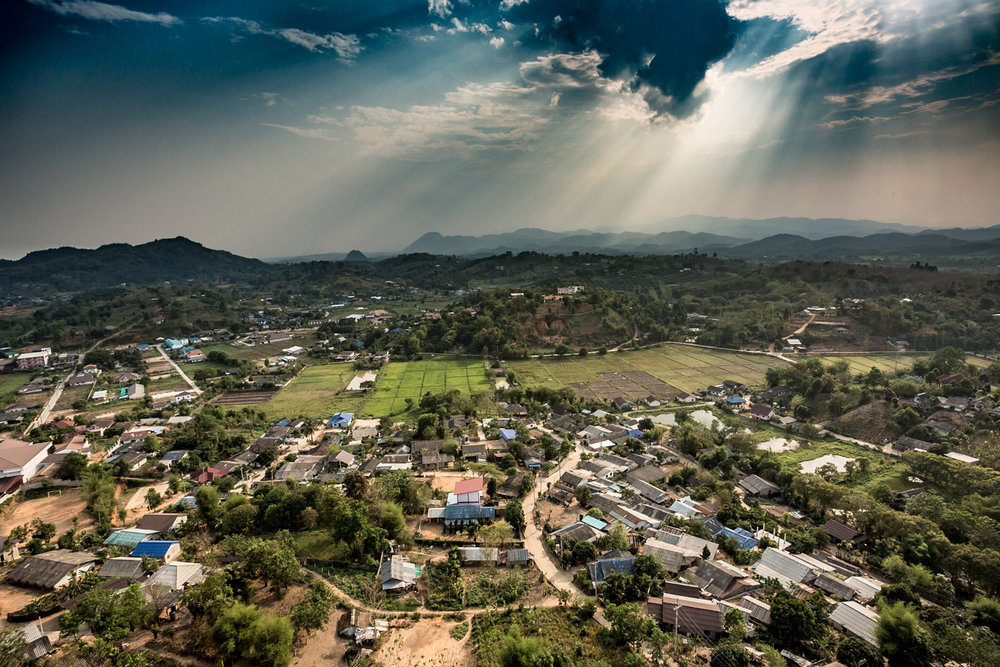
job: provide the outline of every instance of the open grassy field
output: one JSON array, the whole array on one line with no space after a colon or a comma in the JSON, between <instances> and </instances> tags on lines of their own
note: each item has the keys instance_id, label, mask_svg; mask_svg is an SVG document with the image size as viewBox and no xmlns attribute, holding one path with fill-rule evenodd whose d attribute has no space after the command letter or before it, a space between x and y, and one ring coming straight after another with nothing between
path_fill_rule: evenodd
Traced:
<instances>
[{"instance_id":1,"label":"open grassy field","mask_svg":"<svg viewBox=\"0 0 1000 667\"><path fill-rule=\"evenodd\" d=\"M210 351L219 350L231 357L246 361L255 361L283 355L282 350L295 346L307 347L315 342L315 336L299 337L288 340L256 346L236 345L221 341L215 341L198 345L200 349L207 355Z\"/></svg>"},{"instance_id":2,"label":"open grassy field","mask_svg":"<svg viewBox=\"0 0 1000 667\"><path fill-rule=\"evenodd\" d=\"M435 393L456 389L467 394L491 390L492 386L485 374L482 360L471 358L438 357L419 361L393 362L381 368L374 391L367 399L362 411L365 415L380 416L401 412L407 408L405 402L408 397L416 403L426 392Z\"/></svg>"},{"instance_id":3,"label":"open grassy field","mask_svg":"<svg viewBox=\"0 0 1000 667\"><path fill-rule=\"evenodd\" d=\"M339 411L357 412L362 402L362 396L357 392L344 392L345 388L356 372L351 364L324 364L306 367L268 402L253 407L265 411L270 418L276 418L300 416L314 418L326 418ZM227 409L237 409L244 406L226 404Z\"/></svg>"},{"instance_id":4,"label":"open grassy field","mask_svg":"<svg viewBox=\"0 0 1000 667\"><path fill-rule=\"evenodd\" d=\"M644 372L684 392L694 392L729 378L747 384L762 384L767 368L786 365L782 361L773 357L699 348L681 345L666 344L646 349L589 356L585 358L575 358L516 361L509 364L521 383L556 387L598 381L600 373Z\"/></svg>"},{"instance_id":5,"label":"open grassy field","mask_svg":"<svg viewBox=\"0 0 1000 667\"><path fill-rule=\"evenodd\" d=\"M32 374L27 372L20 372L16 373L7 373L0 375L0 401L7 402L14 401L17 396L14 392L24 385L31 379Z\"/></svg>"}]
</instances>

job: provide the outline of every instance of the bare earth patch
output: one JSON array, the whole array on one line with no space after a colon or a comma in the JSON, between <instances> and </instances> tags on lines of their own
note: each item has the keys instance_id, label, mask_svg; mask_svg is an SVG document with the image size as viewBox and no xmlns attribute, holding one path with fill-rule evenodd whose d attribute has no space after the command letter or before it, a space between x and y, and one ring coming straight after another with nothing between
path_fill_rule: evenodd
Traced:
<instances>
[{"instance_id":1,"label":"bare earth patch","mask_svg":"<svg viewBox=\"0 0 1000 667\"><path fill-rule=\"evenodd\" d=\"M39 518L46 522L55 524L57 536L73 528L73 518L79 517L79 530L87 530L93 526L93 521L86 509L86 505L81 498L79 490L70 490L60 494L28 501L22 501L15 503L12 509L5 512L0 522L0 534L5 535L13 528L19 525L28 524L35 518Z\"/></svg>"},{"instance_id":2,"label":"bare earth patch","mask_svg":"<svg viewBox=\"0 0 1000 667\"><path fill-rule=\"evenodd\" d=\"M381 644L372 656L375 662L386 667L453 667L472 666L474 662L472 655L466 648L467 636L458 641L451 637L450 632L458 623L438 617L431 618L425 617L417 621L409 619L393 620L390 625L390 632L382 637Z\"/></svg>"}]
</instances>

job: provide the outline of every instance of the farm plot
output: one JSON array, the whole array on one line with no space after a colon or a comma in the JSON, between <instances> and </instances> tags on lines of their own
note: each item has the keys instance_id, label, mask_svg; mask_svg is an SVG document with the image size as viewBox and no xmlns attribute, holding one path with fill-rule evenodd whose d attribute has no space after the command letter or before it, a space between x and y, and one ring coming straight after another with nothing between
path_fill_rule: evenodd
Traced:
<instances>
[{"instance_id":1,"label":"farm plot","mask_svg":"<svg viewBox=\"0 0 1000 667\"><path fill-rule=\"evenodd\" d=\"M699 391L710 385L729 379L752 385L762 383L767 368L786 365L780 360L772 357L668 344L647 349L583 358L533 360L513 362L511 366L522 383L555 387L572 386L581 394L612 398L619 395L641 398L651 395L669 398L681 392Z\"/></svg>"},{"instance_id":2,"label":"farm plot","mask_svg":"<svg viewBox=\"0 0 1000 667\"><path fill-rule=\"evenodd\" d=\"M379 416L402 412L407 409L406 399L410 399L416 404L425 393L436 393L455 389L468 394L493 389L485 375L482 361L477 359L441 358L428 360L390 363L381 370L375 389L365 403L362 411L364 415Z\"/></svg>"},{"instance_id":3,"label":"farm plot","mask_svg":"<svg viewBox=\"0 0 1000 667\"><path fill-rule=\"evenodd\" d=\"M277 392L273 390L271 391L230 391L223 394L212 400L213 404L226 407L239 406L259 405L265 403L271 399Z\"/></svg>"},{"instance_id":4,"label":"farm plot","mask_svg":"<svg viewBox=\"0 0 1000 667\"><path fill-rule=\"evenodd\" d=\"M276 418L298 416L310 418L321 418L328 417L337 411L356 411L361 404L362 398L355 392L346 393L346 386L355 374L354 366L347 364L324 364L306 367L282 389L261 406L268 416Z\"/></svg>"}]
</instances>

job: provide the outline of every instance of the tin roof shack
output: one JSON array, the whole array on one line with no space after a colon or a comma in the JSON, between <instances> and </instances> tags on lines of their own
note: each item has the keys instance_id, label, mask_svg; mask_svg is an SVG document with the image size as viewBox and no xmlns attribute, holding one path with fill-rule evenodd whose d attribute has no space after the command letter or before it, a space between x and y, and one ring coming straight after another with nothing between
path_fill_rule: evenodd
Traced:
<instances>
[{"instance_id":1,"label":"tin roof shack","mask_svg":"<svg viewBox=\"0 0 1000 667\"><path fill-rule=\"evenodd\" d=\"M422 573L421 569L402 555L394 555L383 563L380 570L383 591L390 593L402 593L416 587L416 581Z\"/></svg>"},{"instance_id":2,"label":"tin roof shack","mask_svg":"<svg viewBox=\"0 0 1000 667\"><path fill-rule=\"evenodd\" d=\"M199 583L205 579L204 567L199 563L176 561L163 566L153 574L151 578L144 583L143 587L148 589L156 587L163 588L173 591L182 590L189 586Z\"/></svg>"},{"instance_id":3,"label":"tin roof shack","mask_svg":"<svg viewBox=\"0 0 1000 667\"><path fill-rule=\"evenodd\" d=\"M7 576L7 581L20 585L48 589L56 589L70 582L74 577L78 577L93 568L97 560L96 556L85 552L74 552L64 549L52 551L29 557L17 565Z\"/></svg>"},{"instance_id":4,"label":"tin roof shack","mask_svg":"<svg viewBox=\"0 0 1000 667\"><path fill-rule=\"evenodd\" d=\"M780 488L775 484L754 474L746 477L737 484L749 495L765 498L775 495L780 494Z\"/></svg>"},{"instance_id":5,"label":"tin roof shack","mask_svg":"<svg viewBox=\"0 0 1000 667\"><path fill-rule=\"evenodd\" d=\"M673 629L675 625L678 631L687 634L701 635L711 638L723 633L723 613L717 602L694 598L665 594L659 597L648 597L646 608L647 613L668 629Z\"/></svg>"},{"instance_id":6,"label":"tin roof shack","mask_svg":"<svg viewBox=\"0 0 1000 667\"><path fill-rule=\"evenodd\" d=\"M499 563L500 557L498 548L468 547L459 547L458 550L461 556L463 565L478 565L495 564Z\"/></svg>"},{"instance_id":7,"label":"tin roof shack","mask_svg":"<svg viewBox=\"0 0 1000 667\"><path fill-rule=\"evenodd\" d=\"M139 543L154 538L159 532L155 530L136 528L129 529L123 529L113 532L104 540L103 545L110 546L121 546L131 548L135 548Z\"/></svg>"},{"instance_id":8,"label":"tin roof shack","mask_svg":"<svg viewBox=\"0 0 1000 667\"><path fill-rule=\"evenodd\" d=\"M824 572L817 577L813 584L813 586L836 598L846 601L853 599L856 591L843 581L828 573Z\"/></svg>"},{"instance_id":9,"label":"tin roof shack","mask_svg":"<svg viewBox=\"0 0 1000 667\"><path fill-rule=\"evenodd\" d=\"M98 573L100 576L111 579L120 578L131 580L141 579L143 574L142 563L141 557L119 557L108 559L100 569Z\"/></svg>"},{"instance_id":10,"label":"tin roof shack","mask_svg":"<svg viewBox=\"0 0 1000 667\"><path fill-rule=\"evenodd\" d=\"M649 554L655 559L668 571L675 574L679 572L691 563L694 559L685 549L656 539L648 539L643 546L643 554Z\"/></svg>"},{"instance_id":11,"label":"tin roof shack","mask_svg":"<svg viewBox=\"0 0 1000 667\"><path fill-rule=\"evenodd\" d=\"M753 569L757 576L763 578L774 578L778 580L784 585L795 584L812 581L815 575L810 564L795 555L777 549L769 546L763 553L759 561L753 565Z\"/></svg>"},{"instance_id":12,"label":"tin roof shack","mask_svg":"<svg viewBox=\"0 0 1000 667\"><path fill-rule=\"evenodd\" d=\"M130 555L134 557L149 557L154 558L163 563L169 563L177 559L181 554L180 541L154 540L146 540L137 544Z\"/></svg>"},{"instance_id":13,"label":"tin roof shack","mask_svg":"<svg viewBox=\"0 0 1000 667\"><path fill-rule=\"evenodd\" d=\"M634 571L634 566L638 559L627 552L623 555L612 552L609 552L596 561L587 565L591 580L595 583L603 583L609 574L616 573L626 575L631 575Z\"/></svg>"},{"instance_id":14,"label":"tin roof shack","mask_svg":"<svg viewBox=\"0 0 1000 667\"><path fill-rule=\"evenodd\" d=\"M879 646L875 633L878 622L878 614L873 610L863 606L859 602L849 601L838 604L829 617L834 626L865 641L873 646Z\"/></svg>"},{"instance_id":15,"label":"tin roof shack","mask_svg":"<svg viewBox=\"0 0 1000 667\"><path fill-rule=\"evenodd\" d=\"M684 575L685 579L689 580L711 596L724 600L745 594L760 587L759 583L750 577L742 570L723 561L703 561L696 569L686 571Z\"/></svg>"},{"instance_id":16,"label":"tin roof shack","mask_svg":"<svg viewBox=\"0 0 1000 667\"><path fill-rule=\"evenodd\" d=\"M188 515L183 513L153 513L144 515L137 525L137 528L150 530L158 532L168 532L174 530L188 520Z\"/></svg>"}]
</instances>

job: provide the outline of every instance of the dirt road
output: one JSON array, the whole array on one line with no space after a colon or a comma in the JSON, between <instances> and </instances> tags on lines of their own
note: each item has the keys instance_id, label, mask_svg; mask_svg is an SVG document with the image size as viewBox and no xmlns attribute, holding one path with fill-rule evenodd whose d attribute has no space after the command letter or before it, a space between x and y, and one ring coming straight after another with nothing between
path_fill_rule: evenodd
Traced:
<instances>
[{"instance_id":1,"label":"dirt road","mask_svg":"<svg viewBox=\"0 0 1000 667\"><path fill-rule=\"evenodd\" d=\"M178 364L176 364L166 353L160 344L159 344L155 347L165 361L166 360L183 380L186 382L194 393L200 395L202 391L185 373Z\"/></svg>"}]
</instances>

